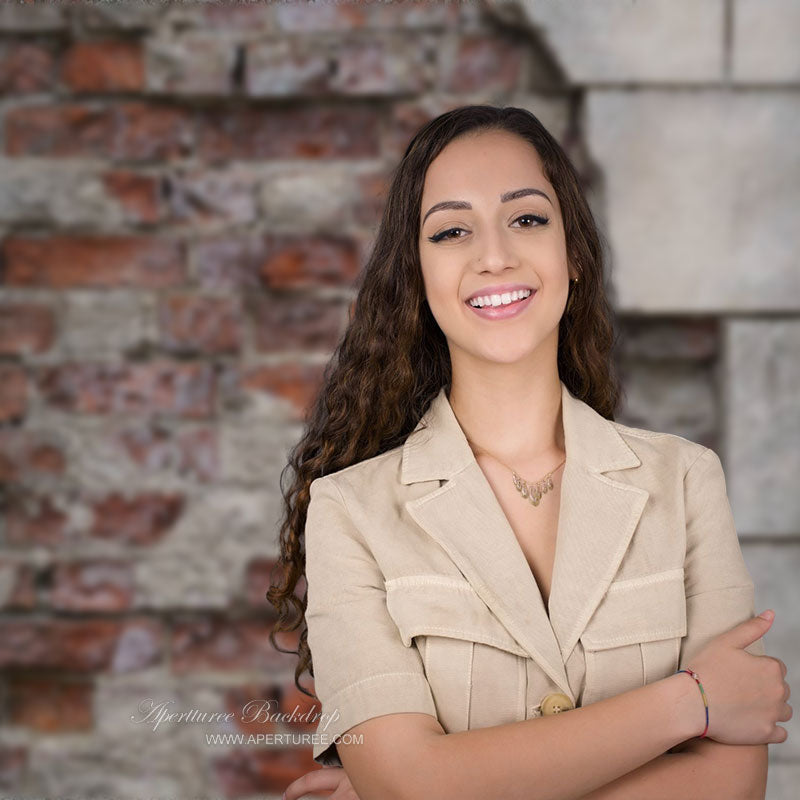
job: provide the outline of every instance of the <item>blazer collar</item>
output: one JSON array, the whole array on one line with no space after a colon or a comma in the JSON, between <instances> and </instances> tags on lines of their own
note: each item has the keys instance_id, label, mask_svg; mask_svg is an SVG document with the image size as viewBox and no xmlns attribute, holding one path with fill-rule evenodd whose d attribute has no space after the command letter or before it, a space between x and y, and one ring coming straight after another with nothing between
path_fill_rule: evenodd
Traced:
<instances>
[{"instance_id":1,"label":"blazer collar","mask_svg":"<svg viewBox=\"0 0 800 800\"><path fill-rule=\"evenodd\" d=\"M603 473L637 467L641 462L611 422L575 396L560 381L566 457L562 480L556 549L551 590L547 609L519 542L476 459L442 388L402 447L401 483L431 482L431 492L404 503L409 514L447 552L493 613L562 691L577 701L566 675L565 664L617 570L650 494L645 489L613 478Z\"/></svg>"}]
</instances>

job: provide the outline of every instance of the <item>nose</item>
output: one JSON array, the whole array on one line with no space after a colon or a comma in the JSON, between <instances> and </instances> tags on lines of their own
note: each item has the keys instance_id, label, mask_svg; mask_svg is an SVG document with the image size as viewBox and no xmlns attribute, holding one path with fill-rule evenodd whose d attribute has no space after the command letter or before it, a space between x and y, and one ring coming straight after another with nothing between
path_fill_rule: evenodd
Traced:
<instances>
[{"instance_id":1,"label":"nose","mask_svg":"<svg viewBox=\"0 0 800 800\"><path fill-rule=\"evenodd\" d=\"M508 241L508 236L502 231L487 227L480 235L475 255L475 266L478 271L494 273L519 266L519 259L512 244Z\"/></svg>"}]
</instances>

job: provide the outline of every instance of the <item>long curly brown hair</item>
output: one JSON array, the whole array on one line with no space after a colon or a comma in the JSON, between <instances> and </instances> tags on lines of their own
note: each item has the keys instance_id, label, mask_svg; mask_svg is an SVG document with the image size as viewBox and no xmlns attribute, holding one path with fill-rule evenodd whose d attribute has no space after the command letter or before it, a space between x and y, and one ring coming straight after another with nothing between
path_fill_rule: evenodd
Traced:
<instances>
[{"instance_id":1,"label":"long curly brown hair","mask_svg":"<svg viewBox=\"0 0 800 800\"><path fill-rule=\"evenodd\" d=\"M304 435L292 450L280 479L291 468L293 482L283 494L286 512L279 532L280 554L267 598L280 615L270 634L270 641L280 652L298 654L294 683L301 692L313 697L298 681L305 669L314 677L305 621L307 586L301 599L295 589L305 574L304 531L311 481L402 445L442 386L450 389L451 367L446 339L434 318L426 300L418 250L421 196L428 167L448 143L465 134L499 129L518 134L535 148L561 205L568 258L581 277L577 284L571 283L568 304L559 326L558 374L572 393L612 421L619 397L619 384L613 372L614 320L604 283L603 243L580 184L578 173L560 145L530 110L510 106L470 105L452 109L426 123L414 136L393 173L374 247L357 281L357 293L345 331L324 371L322 386L306 417ZM274 634L301 627L298 651L279 648Z\"/></svg>"}]
</instances>

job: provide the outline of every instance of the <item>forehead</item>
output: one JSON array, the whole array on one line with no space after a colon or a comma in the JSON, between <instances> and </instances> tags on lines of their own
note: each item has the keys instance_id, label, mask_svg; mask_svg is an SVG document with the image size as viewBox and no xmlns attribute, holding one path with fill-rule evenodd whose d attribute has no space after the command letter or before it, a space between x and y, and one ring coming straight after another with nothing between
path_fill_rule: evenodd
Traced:
<instances>
[{"instance_id":1,"label":"forehead","mask_svg":"<svg viewBox=\"0 0 800 800\"><path fill-rule=\"evenodd\" d=\"M460 137L447 144L428 167L423 190L423 200L433 201L467 199L467 195L484 196L497 200L502 192L528 185L539 187L551 186L543 174L542 163L537 151L527 140L507 131L489 131Z\"/></svg>"}]
</instances>

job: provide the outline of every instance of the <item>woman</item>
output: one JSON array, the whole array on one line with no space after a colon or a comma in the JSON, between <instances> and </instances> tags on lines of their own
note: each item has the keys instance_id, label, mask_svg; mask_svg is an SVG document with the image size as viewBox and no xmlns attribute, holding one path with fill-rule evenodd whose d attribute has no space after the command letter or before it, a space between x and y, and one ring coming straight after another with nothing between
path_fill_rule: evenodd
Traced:
<instances>
[{"instance_id":1,"label":"woman","mask_svg":"<svg viewBox=\"0 0 800 800\"><path fill-rule=\"evenodd\" d=\"M762 637L772 620L754 616L752 582L742 559L719 459L713 451L678 436L630 428L613 421L619 390L609 366L614 329L604 288L601 242L572 164L535 116L523 109L470 106L451 110L425 125L410 143L393 177L375 246L362 276L354 311L291 461L295 475L281 532L283 579L269 591L285 629L290 604L304 614L294 588L305 573L307 592L296 679L309 666L323 708L313 758L336 769L314 771L290 785L285 797L334 789L334 797L530 798L634 796L672 798L691 780L698 797L763 796L768 742L784 742L791 711L783 661L764 655Z\"/></svg>"}]
</instances>

